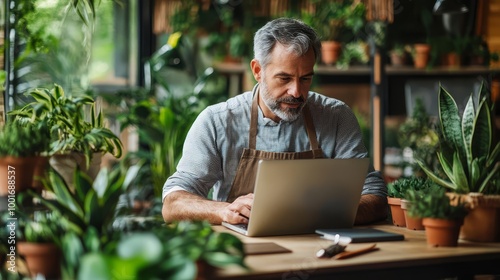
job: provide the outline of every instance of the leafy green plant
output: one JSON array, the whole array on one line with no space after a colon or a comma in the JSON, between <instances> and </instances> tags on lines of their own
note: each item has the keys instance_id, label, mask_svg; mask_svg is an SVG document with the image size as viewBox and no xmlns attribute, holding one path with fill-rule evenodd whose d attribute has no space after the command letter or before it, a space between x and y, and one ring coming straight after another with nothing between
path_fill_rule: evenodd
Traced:
<instances>
[{"instance_id":1,"label":"leafy green plant","mask_svg":"<svg viewBox=\"0 0 500 280\"><path fill-rule=\"evenodd\" d=\"M128 99L121 114L117 116L122 130L131 126L136 128L141 142L145 148L135 153L128 153L127 160L135 158L147 160L145 167L146 180L151 181L155 196L161 197L162 187L167 178L175 172L177 164L181 157L184 141L188 131L198 114L209 105L219 101L224 97L213 85L215 80L213 68L208 67L199 72L194 70L196 64L193 58L193 54L184 35L177 33L169 37L168 44L156 52L145 64L149 74L146 89L151 91L149 95L143 95L133 100ZM177 79L168 83L164 77L166 71L178 71L190 77L190 80ZM164 92L166 96L161 98L153 89ZM173 65L172 61L178 62Z\"/></svg>"},{"instance_id":2,"label":"leafy green plant","mask_svg":"<svg viewBox=\"0 0 500 280\"><path fill-rule=\"evenodd\" d=\"M410 202L407 209L410 216L424 218L458 219L463 218L467 215L468 211L464 203L458 200L455 204L450 203L450 199L446 194L446 190L441 187L438 188L430 188L427 192L423 193L417 190L410 190L407 194L407 198Z\"/></svg>"},{"instance_id":3,"label":"leafy green plant","mask_svg":"<svg viewBox=\"0 0 500 280\"><path fill-rule=\"evenodd\" d=\"M49 142L47 136L49 135L44 135L42 131L30 124L23 126L10 121L0 128L0 157L10 156L17 157L29 157L38 155L48 150Z\"/></svg>"},{"instance_id":4,"label":"leafy green plant","mask_svg":"<svg viewBox=\"0 0 500 280\"><path fill-rule=\"evenodd\" d=\"M51 136L50 151L51 155L58 153L63 154L73 152L80 152L85 155L87 167L88 166L93 153L99 152L104 153L110 153L117 158L121 156L122 152L122 145L121 141L114 133L104 126L104 118L102 112L96 110L94 100L88 96L66 96L61 86L56 84L51 90L44 88L35 89L27 93L36 100L17 110L9 112L9 115L15 117L15 121L22 124L31 123L38 127L45 126L49 128Z\"/></svg>"},{"instance_id":5,"label":"leafy green plant","mask_svg":"<svg viewBox=\"0 0 500 280\"><path fill-rule=\"evenodd\" d=\"M196 221L182 221L167 225L158 225L145 231L132 232L123 236L111 249L87 254L81 259L81 266L77 279L109 279L112 275L119 278L127 276L127 279L196 279L199 265L205 263L213 267L224 267L230 265L237 265L245 267L244 258L243 244L236 236L226 233L214 231L208 222ZM198 275L202 277L206 275Z\"/></svg>"},{"instance_id":6,"label":"leafy green plant","mask_svg":"<svg viewBox=\"0 0 500 280\"><path fill-rule=\"evenodd\" d=\"M401 147L411 149L414 158L426 163L429 166L437 173L439 172L437 166L438 162L435 156L439 143L439 136L435 128L435 124L431 121L421 98L417 98L414 105L412 115L405 120L403 124L399 127L398 134L398 142ZM405 164L410 165L414 173L420 173L420 167L417 163L412 161Z\"/></svg>"},{"instance_id":7,"label":"leafy green plant","mask_svg":"<svg viewBox=\"0 0 500 280\"><path fill-rule=\"evenodd\" d=\"M41 243L53 243L59 246L62 237L67 230L65 217L60 212L42 211L38 210L32 213L32 216L28 215L27 212L18 212L20 217L18 230L19 232L18 239L26 242Z\"/></svg>"},{"instance_id":8,"label":"leafy green plant","mask_svg":"<svg viewBox=\"0 0 500 280\"><path fill-rule=\"evenodd\" d=\"M358 1L346 0L336 1L320 0L313 1L316 10L314 14L305 14L303 18L304 22L312 26L319 34L322 40L329 40L342 41L342 35L347 31L349 34L349 39L352 39L352 35L358 33L364 27L365 21L365 14L366 8L364 4Z\"/></svg>"},{"instance_id":9,"label":"leafy green plant","mask_svg":"<svg viewBox=\"0 0 500 280\"><path fill-rule=\"evenodd\" d=\"M424 192L434 187L436 187L435 183L428 179L420 177L415 176L411 176L407 177L400 178L392 182L387 185L388 189L388 196L393 197L405 199L407 195L408 191L413 190L411 191Z\"/></svg>"},{"instance_id":10,"label":"leafy green plant","mask_svg":"<svg viewBox=\"0 0 500 280\"><path fill-rule=\"evenodd\" d=\"M365 64L369 61L369 57L366 50L367 44L361 41L354 41L348 43L343 47L342 52L336 64L337 68L344 69L348 68L351 63L358 63Z\"/></svg>"},{"instance_id":11,"label":"leafy green plant","mask_svg":"<svg viewBox=\"0 0 500 280\"><path fill-rule=\"evenodd\" d=\"M500 143L494 139L495 124L492 118L492 105L485 89L482 84L476 98L471 94L461 117L457 105L450 93L440 86L438 97L439 101L440 138L440 147L437 153L438 159L446 177L441 178L433 172L431 168L421 161L417 161L426 174L437 183L455 192L460 193L478 192L486 194L496 194L500 193L500 151Z\"/></svg>"}]
</instances>

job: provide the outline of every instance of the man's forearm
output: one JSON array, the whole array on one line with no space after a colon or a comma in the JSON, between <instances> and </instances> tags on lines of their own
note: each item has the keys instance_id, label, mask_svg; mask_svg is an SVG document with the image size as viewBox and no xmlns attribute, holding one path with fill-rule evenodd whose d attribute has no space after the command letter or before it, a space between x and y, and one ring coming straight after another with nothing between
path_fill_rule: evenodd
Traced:
<instances>
[{"instance_id":1,"label":"man's forearm","mask_svg":"<svg viewBox=\"0 0 500 280\"><path fill-rule=\"evenodd\" d=\"M356 217L355 222L358 225L371 223L383 220L383 219L387 218L387 199L381 196L370 194L366 195L362 195L361 198Z\"/></svg>"},{"instance_id":2,"label":"man's forearm","mask_svg":"<svg viewBox=\"0 0 500 280\"><path fill-rule=\"evenodd\" d=\"M166 196L163 202L162 214L165 221L188 220L206 220L213 224L220 224L222 220L220 213L229 203L225 202L213 201L185 191L176 191Z\"/></svg>"}]
</instances>

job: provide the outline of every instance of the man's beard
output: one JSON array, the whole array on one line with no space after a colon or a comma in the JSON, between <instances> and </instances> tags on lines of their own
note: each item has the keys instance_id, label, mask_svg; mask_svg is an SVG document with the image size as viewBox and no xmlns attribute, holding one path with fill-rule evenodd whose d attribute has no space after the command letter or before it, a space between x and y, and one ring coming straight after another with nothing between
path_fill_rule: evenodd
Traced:
<instances>
[{"instance_id":1,"label":"man's beard","mask_svg":"<svg viewBox=\"0 0 500 280\"><path fill-rule=\"evenodd\" d=\"M303 97L295 98L291 96L275 99L273 99L268 90L266 83L262 80L259 86L260 86L260 93L265 104L272 112L282 120L289 122L295 121L300 115L302 110L306 104L306 103ZM288 108L282 109L280 105L281 103L296 104L300 104L300 106L296 108Z\"/></svg>"}]
</instances>

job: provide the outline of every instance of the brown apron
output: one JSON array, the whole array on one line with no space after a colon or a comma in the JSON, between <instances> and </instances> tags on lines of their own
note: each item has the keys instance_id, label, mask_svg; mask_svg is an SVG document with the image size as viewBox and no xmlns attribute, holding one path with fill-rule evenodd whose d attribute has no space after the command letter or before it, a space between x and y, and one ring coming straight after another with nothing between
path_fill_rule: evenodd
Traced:
<instances>
[{"instance_id":1,"label":"brown apron","mask_svg":"<svg viewBox=\"0 0 500 280\"><path fill-rule=\"evenodd\" d=\"M259 90L255 90L251 111L251 118L249 136L249 148L245 148L242 153L237 171L227 201L232 202L238 197L253 192L257 171L258 163L261 159L272 160L289 160L306 159L323 158L323 152L319 147L313 122L307 104L303 109L303 115L310 144L311 150L299 152L272 152L256 150L256 141L258 117L258 100Z\"/></svg>"}]
</instances>

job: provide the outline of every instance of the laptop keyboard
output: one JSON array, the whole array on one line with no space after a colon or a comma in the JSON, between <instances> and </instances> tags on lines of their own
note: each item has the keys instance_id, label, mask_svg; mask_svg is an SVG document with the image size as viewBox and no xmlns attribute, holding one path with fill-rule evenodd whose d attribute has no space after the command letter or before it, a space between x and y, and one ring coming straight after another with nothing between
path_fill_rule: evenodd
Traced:
<instances>
[{"instance_id":1,"label":"laptop keyboard","mask_svg":"<svg viewBox=\"0 0 500 280\"><path fill-rule=\"evenodd\" d=\"M242 229L246 231L248 228L248 224L234 224L234 226Z\"/></svg>"}]
</instances>

